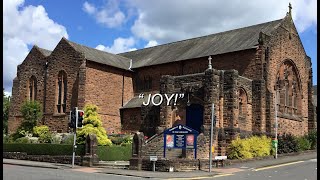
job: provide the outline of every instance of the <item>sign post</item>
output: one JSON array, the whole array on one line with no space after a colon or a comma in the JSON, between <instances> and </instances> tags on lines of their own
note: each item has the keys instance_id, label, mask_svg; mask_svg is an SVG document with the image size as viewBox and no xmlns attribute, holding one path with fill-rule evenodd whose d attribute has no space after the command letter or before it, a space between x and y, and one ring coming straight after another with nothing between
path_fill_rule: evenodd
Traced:
<instances>
[{"instance_id":1,"label":"sign post","mask_svg":"<svg viewBox=\"0 0 320 180\"><path fill-rule=\"evenodd\" d=\"M165 159L166 155L166 149L169 148L191 149L193 149L195 150L194 155L195 160L197 156L197 137L199 133L199 132L191 128L181 124L178 125L164 131L164 150L163 155Z\"/></svg>"},{"instance_id":2,"label":"sign post","mask_svg":"<svg viewBox=\"0 0 320 180\"><path fill-rule=\"evenodd\" d=\"M154 162L153 163L153 172L155 172L155 164L157 160L157 156L150 156L150 161Z\"/></svg>"},{"instance_id":3,"label":"sign post","mask_svg":"<svg viewBox=\"0 0 320 180\"><path fill-rule=\"evenodd\" d=\"M74 110L76 112L72 112L76 114L76 120L74 130L74 136L73 149L72 164L72 168L74 168L75 156L75 152L77 147L76 144L76 131L78 123L78 117L77 119L78 113L77 114L78 107L75 107Z\"/></svg>"}]
</instances>

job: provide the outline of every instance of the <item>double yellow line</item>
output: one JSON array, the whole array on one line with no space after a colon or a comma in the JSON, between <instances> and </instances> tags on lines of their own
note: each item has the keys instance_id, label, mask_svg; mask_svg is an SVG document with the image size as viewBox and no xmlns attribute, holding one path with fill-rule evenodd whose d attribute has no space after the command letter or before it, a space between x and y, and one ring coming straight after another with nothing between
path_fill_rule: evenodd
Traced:
<instances>
[{"instance_id":1,"label":"double yellow line","mask_svg":"<svg viewBox=\"0 0 320 180\"><path fill-rule=\"evenodd\" d=\"M296 164L304 162L305 161L298 161L294 162L282 164L271 166L259 168L252 170L255 171L259 171L273 168L285 166L289 165Z\"/></svg>"}]
</instances>

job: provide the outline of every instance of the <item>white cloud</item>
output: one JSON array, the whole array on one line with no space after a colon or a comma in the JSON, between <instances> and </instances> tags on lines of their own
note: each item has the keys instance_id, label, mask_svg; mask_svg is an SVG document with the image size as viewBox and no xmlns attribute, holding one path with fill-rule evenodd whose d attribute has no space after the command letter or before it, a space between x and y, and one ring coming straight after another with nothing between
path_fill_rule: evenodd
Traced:
<instances>
[{"instance_id":1,"label":"white cloud","mask_svg":"<svg viewBox=\"0 0 320 180\"><path fill-rule=\"evenodd\" d=\"M312 26L316 27L317 23L317 0L297 0L292 3L293 7L292 12L293 10L293 18L295 21L295 23L299 32L302 32Z\"/></svg>"},{"instance_id":2,"label":"white cloud","mask_svg":"<svg viewBox=\"0 0 320 180\"><path fill-rule=\"evenodd\" d=\"M120 38L115 39L112 46L111 47L102 45L101 44L96 47L96 49L104 51L111 53L116 54L124 52L133 51L138 49L134 48L135 44L136 44L135 39L132 37L127 38L123 38L119 37Z\"/></svg>"},{"instance_id":3,"label":"white cloud","mask_svg":"<svg viewBox=\"0 0 320 180\"><path fill-rule=\"evenodd\" d=\"M151 42L150 40L144 48L152 47L158 45L157 41L151 40Z\"/></svg>"},{"instance_id":4,"label":"white cloud","mask_svg":"<svg viewBox=\"0 0 320 180\"><path fill-rule=\"evenodd\" d=\"M200 2L192 0L177 0L173 1L169 0L154 1L150 0L133 0L128 2L130 6L136 9L138 16L131 28L132 32L137 38L141 38L147 41L154 40L160 43L168 42L205 35L256 24L283 18L288 10L289 1L292 1L292 15L299 32L303 31L312 25L317 23L316 14L316 0L288 0L280 1L276 0L264 1L250 0L245 2L238 0L231 1L203 0Z\"/></svg>"},{"instance_id":5,"label":"white cloud","mask_svg":"<svg viewBox=\"0 0 320 180\"><path fill-rule=\"evenodd\" d=\"M91 4L87 2L86 1L83 5L83 9L86 13L90 14L94 14L96 12L96 8Z\"/></svg>"},{"instance_id":6,"label":"white cloud","mask_svg":"<svg viewBox=\"0 0 320 180\"><path fill-rule=\"evenodd\" d=\"M83 10L90 15L93 16L98 23L105 25L110 28L112 28L120 26L125 22L126 18L124 13L120 10L119 5L117 0L109 0L104 6L98 9L92 4L85 2L83 5Z\"/></svg>"},{"instance_id":7,"label":"white cloud","mask_svg":"<svg viewBox=\"0 0 320 180\"><path fill-rule=\"evenodd\" d=\"M3 18L4 22L3 43L4 44L3 51L4 51L3 56L4 61L3 65L3 72L4 78L3 85L6 92L11 93L12 87L12 83L13 79L16 75L17 65L22 63L24 59L29 52L28 45L32 46L32 45L36 44L40 47L52 50L60 40L62 36L69 38L65 27L58 24L48 17L48 15L44 7L40 5L38 6L24 6L24 0L5 0L3 5Z\"/></svg>"}]
</instances>

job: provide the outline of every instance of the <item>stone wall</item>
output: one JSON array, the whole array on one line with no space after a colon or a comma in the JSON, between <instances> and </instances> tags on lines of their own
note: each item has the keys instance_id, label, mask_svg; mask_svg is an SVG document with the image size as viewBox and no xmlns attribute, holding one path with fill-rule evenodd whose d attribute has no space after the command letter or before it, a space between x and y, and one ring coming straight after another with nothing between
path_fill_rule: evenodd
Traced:
<instances>
[{"instance_id":1,"label":"stone wall","mask_svg":"<svg viewBox=\"0 0 320 180\"><path fill-rule=\"evenodd\" d=\"M20 110L24 102L29 101L29 84L31 76L35 77L37 89L36 90L36 99L34 99L43 105L44 99L44 82L46 63L46 56L41 52L37 46L34 46L29 53L23 62L17 68L17 77L13 81L12 93L11 104L9 111L8 130L9 134L14 133L21 123L21 114Z\"/></svg>"},{"instance_id":2,"label":"stone wall","mask_svg":"<svg viewBox=\"0 0 320 180\"><path fill-rule=\"evenodd\" d=\"M27 153L21 152L3 152L3 158L10 159L26 160L42 162L58 163L65 164L72 164L72 156L59 156L41 155L27 155ZM75 160L74 164L77 165L82 165L82 161L83 157L79 156L75 156Z\"/></svg>"},{"instance_id":3,"label":"stone wall","mask_svg":"<svg viewBox=\"0 0 320 180\"><path fill-rule=\"evenodd\" d=\"M77 107L81 110L84 106L82 96L78 97L78 93L85 89L85 85L81 83L83 80L83 75L80 70L85 66L85 60L83 55L75 50L69 43L66 39L62 38L50 56L47 57L48 65L47 80L45 102L44 104L45 108L44 117L45 121L44 124L49 126L50 130L61 132L67 132L69 128L68 127L68 121L70 109ZM60 71L64 71L67 77L67 81L66 112L58 113L57 109L58 89L58 75Z\"/></svg>"},{"instance_id":4,"label":"stone wall","mask_svg":"<svg viewBox=\"0 0 320 180\"><path fill-rule=\"evenodd\" d=\"M265 52L267 48L269 50L266 52L265 63L266 69L265 73L266 79L266 85L267 91L275 96L275 85L277 73L281 64L286 60L292 61L297 68L300 80L299 83L301 83L301 87L300 91L302 92L301 96L302 98L301 102L302 122L297 122L293 120L292 121L292 117L287 117L286 123L282 125L283 129L288 129L293 128L288 125L292 123L302 128L298 132L296 128L290 131L295 135L302 134L307 132L308 122L308 118L312 114L308 115L308 109L310 109L309 97L308 90L310 86L308 84L312 83L312 75L309 74L311 67L310 59L308 59L300 38L298 33L295 27L292 19L289 14L283 19L282 24L272 34L272 36L268 36L265 41L264 46ZM269 115L270 120L267 120L271 127L275 124L275 115L271 114ZM274 107L271 106L274 104L274 96L273 101L269 103L269 108L268 112L274 111Z\"/></svg>"}]
</instances>

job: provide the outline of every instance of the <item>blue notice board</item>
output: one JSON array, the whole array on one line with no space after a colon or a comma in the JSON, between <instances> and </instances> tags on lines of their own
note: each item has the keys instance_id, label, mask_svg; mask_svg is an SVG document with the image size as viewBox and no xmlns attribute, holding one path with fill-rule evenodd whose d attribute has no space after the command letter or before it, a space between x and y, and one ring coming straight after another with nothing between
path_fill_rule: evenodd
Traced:
<instances>
[{"instance_id":1,"label":"blue notice board","mask_svg":"<svg viewBox=\"0 0 320 180\"><path fill-rule=\"evenodd\" d=\"M165 150L168 148L172 148L191 149L195 149L195 158L196 160L197 144L197 137L199 134L199 132L191 128L184 125L178 124L180 125L177 125L164 131L164 158L165 156Z\"/></svg>"}]
</instances>

